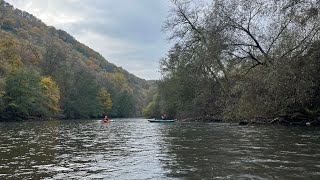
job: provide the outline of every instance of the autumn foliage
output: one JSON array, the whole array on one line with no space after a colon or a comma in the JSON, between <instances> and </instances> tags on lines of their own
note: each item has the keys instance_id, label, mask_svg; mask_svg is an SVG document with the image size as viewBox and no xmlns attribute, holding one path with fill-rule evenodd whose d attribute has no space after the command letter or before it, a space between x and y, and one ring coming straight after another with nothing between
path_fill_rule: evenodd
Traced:
<instances>
[{"instance_id":1,"label":"autumn foliage","mask_svg":"<svg viewBox=\"0 0 320 180\"><path fill-rule=\"evenodd\" d=\"M74 119L85 118L99 118L107 114L113 117L129 117L142 115L142 109L146 104L145 92L147 91L148 85L146 81L133 75L121 68L110 63L98 53L87 46L79 42L66 32L46 25L40 20L28 13L15 8L3 0L0 0L0 116L0 120L17 120L37 118L47 119L58 118Z\"/></svg>"}]
</instances>

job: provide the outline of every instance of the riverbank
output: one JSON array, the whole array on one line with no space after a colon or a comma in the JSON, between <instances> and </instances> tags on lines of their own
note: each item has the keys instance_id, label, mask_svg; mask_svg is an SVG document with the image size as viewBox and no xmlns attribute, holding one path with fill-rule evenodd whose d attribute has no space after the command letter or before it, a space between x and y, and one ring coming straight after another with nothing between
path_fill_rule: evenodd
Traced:
<instances>
[{"instance_id":1,"label":"riverbank","mask_svg":"<svg viewBox=\"0 0 320 180\"><path fill-rule=\"evenodd\" d=\"M281 116L273 118L263 118L263 117L251 119L240 120L232 121L237 123L240 125L251 125L255 124L268 125L276 125L297 126L320 126L320 117L310 117L300 113L296 113L291 115ZM209 122L222 123L222 122L226 123L231 122L220 118L219 118L212 116L205 116L203 117L199 117L185 118L178 120L181 122Z\"/></svg>"}]
</instances>

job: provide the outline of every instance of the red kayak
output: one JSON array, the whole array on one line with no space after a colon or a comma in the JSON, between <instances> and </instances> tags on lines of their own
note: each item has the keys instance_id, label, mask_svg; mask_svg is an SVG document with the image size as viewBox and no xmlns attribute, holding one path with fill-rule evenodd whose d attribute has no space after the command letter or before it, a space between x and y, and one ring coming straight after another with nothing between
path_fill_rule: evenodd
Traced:
<instances>
[{"instance_id":1,"label":"red kayak","mask_svg":"<svg viewBox=\"0 0 320 180\"><path fill-rule=\"evenodd\" d=\"M111 122L110 121L108 117L109 116L105 116L103 120L104 124L105 123Z\"/></svg>"}]
</instances>

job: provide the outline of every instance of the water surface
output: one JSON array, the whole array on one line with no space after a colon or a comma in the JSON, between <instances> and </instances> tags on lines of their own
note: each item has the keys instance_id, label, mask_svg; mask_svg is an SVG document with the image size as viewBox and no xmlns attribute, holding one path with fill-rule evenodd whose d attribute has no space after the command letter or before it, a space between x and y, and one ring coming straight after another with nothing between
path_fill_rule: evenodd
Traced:
<instances>
[{"instance_id":1,"label":"water surface","mask_svg":"<svg viewBox=\"0 0 320 180\"><path fill-rule=\"evenodd\" d=\"M312 127L244 126L237 126L228 124L192 123L150 123L144 119L116 119L112 122L105 124L97 120L65 121L28 122L18 123L0 123L0 179L320 179L320 129Z\"/></svg>"}]
</instances>

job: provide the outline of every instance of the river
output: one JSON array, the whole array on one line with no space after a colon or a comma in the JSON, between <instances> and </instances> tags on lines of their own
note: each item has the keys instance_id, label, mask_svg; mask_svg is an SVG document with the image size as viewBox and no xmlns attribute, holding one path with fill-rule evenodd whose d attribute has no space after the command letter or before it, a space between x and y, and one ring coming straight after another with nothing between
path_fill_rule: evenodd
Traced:
<instances>
[{"instance_id":1,"label":"river","mask_svg":"<svg viewBox=\"0 0 320 180\"><path fill-rule=\"evenodd\" d=\"M62 121L25 122L0 123L0 179L320 179L320 128L310 127L256 126L240 126L221 123L150 123L144 119L115 119L111 122L105 124L97 120Z\"/></svg>"}]
</instances>

